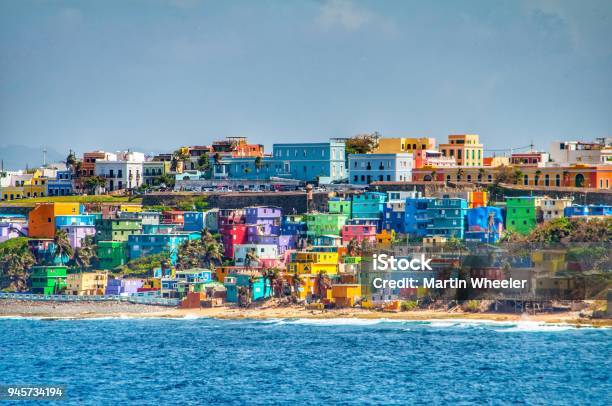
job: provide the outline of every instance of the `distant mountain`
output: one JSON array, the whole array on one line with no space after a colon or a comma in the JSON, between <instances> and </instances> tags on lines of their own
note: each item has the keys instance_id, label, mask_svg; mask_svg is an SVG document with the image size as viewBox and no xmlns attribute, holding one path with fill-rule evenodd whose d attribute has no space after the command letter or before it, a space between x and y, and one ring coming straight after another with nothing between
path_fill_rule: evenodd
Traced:
<instances>
[{"instance_id":1,"label":"distant mountain","mask_svg":"<svg viewBox=\"0 0 612 406\"><path fill-rule=\"evenodd\" d=\"M10 145L6 146L0 146L0 161L1 159L5 170L14 170L25 169L27 165L29 168L38 167L43 164L43 147L35 147L19 145ZM47 147L46 160L47 163L51 163L65 160L67 155Z\"/></svg>"}]
</instances>

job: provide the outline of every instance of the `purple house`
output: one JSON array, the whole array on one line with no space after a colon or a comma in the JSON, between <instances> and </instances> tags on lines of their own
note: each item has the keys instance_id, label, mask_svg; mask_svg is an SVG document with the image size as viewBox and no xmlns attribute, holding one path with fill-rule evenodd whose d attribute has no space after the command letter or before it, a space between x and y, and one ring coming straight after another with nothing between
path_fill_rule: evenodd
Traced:
<instances>
[{"instance_id":1,"label":"purple house","mask_svg":"<svg viewBox=\"0 0 612 406\"><path fill-rule=\"evenodd\" d=\"M249 226L249 234L253 234L257 233L262 234L268 234L279 235L281 222L282 213L281 208L272 206L258 206L254 207L247 207L245 210L245 216L246 222ZM250 227L252 226L260 226L258 227Z\"/></svg>"},{"instance_id":2,"label":"purple house","mask_svg":"<svg viewBox=\"0 0 612 406\"><path fill-rule=\"evenodd\" d=\"M282 254L288 249L295 249L297 244L297 237L293 235L249 235L247 238L248 243L254 244L275 245L278 247L278 253Z\"/></svg>"},{"instance_id":3,"label":"purple house","mask_svg":"<svg viewBox=\"0 0 612 406\"><path fill-rule=\"evenodd\" d=\"M27 223L18 222L10 221L0 221L0 243L10 239L28 235L28 230Z\"/></svg>"},{"instance_id":4,"label":"purple house","mask_svg":"<svg viewBox=\"0 0 612 406\"><path fill-rule=\"evenodd\" d=\"M143 287L143 281L139 279L108 279L105 295L128 295L137 293L139 288Z\"/></svg>"},{"instance_id":5,"label":"purple house","mask_svg":"<svg viewBox=\"0 0 612 406\"><path fill-rule=\"evenodd\" d=\"M70 243L73 248L81 247L83 239L88 236L95 236L96 232L96 227L92 225L67 225L63 226L59 226L58 229L62 229L67 232Z\"/></svg>"}]
</instances>

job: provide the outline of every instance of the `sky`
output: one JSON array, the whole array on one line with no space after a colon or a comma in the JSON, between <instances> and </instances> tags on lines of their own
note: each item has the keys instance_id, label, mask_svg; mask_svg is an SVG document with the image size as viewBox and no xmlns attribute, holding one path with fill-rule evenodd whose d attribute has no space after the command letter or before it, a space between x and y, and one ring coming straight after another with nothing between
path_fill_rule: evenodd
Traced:
<instances>
[{"instance_id":1,"label":"sky","mask_svg":"<svg viewBox=\"0 0 612 406\"><path fill-rule=\"evenodd\" d=\"M89 0L85 1L1 0L0 5L0 147L19 145L63 151L136 149L147 153L175 149L181 145L205 145L228 136L246 136L270 150L274 142L307 142L376 131L385 136L429 136L443 142L450 133L479 133L486 150L522 147L531 143L544 150L556 139L588 140L612 135L612 2L608 0L562 1L481 1L443 0L425 1L277 0L218 1L178 0Z\"/></svg>"}]
</instances>

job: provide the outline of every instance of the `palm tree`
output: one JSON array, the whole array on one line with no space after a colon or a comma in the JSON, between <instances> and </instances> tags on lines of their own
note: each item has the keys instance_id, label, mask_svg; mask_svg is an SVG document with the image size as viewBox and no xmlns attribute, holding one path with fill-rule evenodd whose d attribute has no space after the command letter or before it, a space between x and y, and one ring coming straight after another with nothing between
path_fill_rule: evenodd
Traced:
<instances>
[{"instance_id":1,"label":"palm tree","mask_svg":"<svg viewBox=\"0 0 612 406\"><path fill-rule=\"evenodd\" d=\"M293 288L292 294L292 298L296 301L300 286L302 285L302 281L297 271L291 276L291 281Z\"/></svg>"},{"instance_id":2,"label":"palm tree","mask_svg":"<svg viewBox=\"0 0 612 406\"><path fill-rule=\"evenodd\" d=\"M27 270L36 264L36 260L28 248L25 246L17 250L13 249L3 252L3 256L0 260L0 269L2 269L0 276L2 286L6 286L10 289L17 292L27 291L28 285L29 274Z\"/></svg>"},{"instance_id":3,"label":"palm tree","mask_svg":"<svg viewBox=\"0 0 612 406\"><path fill-rule=\"evenodd\" d=\"M485 172L484 168L479 168L478 173L478 182L482 182L483 178L484 178Z\"/></svg>"},{"instance_id":4,"label":"palm tree","mask_svg":"<svg viewBox=\"0 0 612 406\"><path fill-rule=\"evenodd\" d=\"M271 268L267 270L267 277L270 282L274 296L278 296L278 287L280 278L280 270L277 268ZM265 293L265 289L264 287L264 291Z\"/></svg>"},{"instance_id":5,"label":"palm tree","mask_svg":"<svg viewBox=\"0 0 612 406\"><path fill-rule=\"evenodd\" d=\"M514 184L518 184L522 178L523 178L524 174L520 169L515 169L513 176L514 178Z\"/></svg>"},{"instance_id":6,"label":"palm tree","mask_svg":"<svg viewBox=\"0 0 612 406\"><path fill-rule=\"evenodd\" d=\"M204 261L209 267L221 264L223 259L223 245L215 240L214 241L214 237L212 240L207 242L204 247Z\"/></svg>"},{"instance_id":7,"label":"palm tree","mask_svg":"<svg viewBox=\"0 0 612 406\"><path fill-rule=\"evenodd\" d=\"M326 271L320 270L317 276L317 280L318 294L319 299L323 298L323 289L327 290L331 288L331 281Z\"/></svg>"},{"instance_id":8,"label":"palm tree","mask_svg":"<svg viewBox=\"0 0 612 406\"><path fill-rule=\"evenodd\" d=\"M431 177L431 181L434 182L436 181L437 172L436 170L432 170L431 175L430 173Z\"/></svg>"},{"instance_id":9,"label":"palm tree","mask_svg":"<svg viewBox=\"0 0 612 406\"><path fill-rule=\"evenodd\" d=\"M359 250L360 248L358 241L354 238L349 241L349 242L347 246L347 249L349 256L353 257L354 256L359 256L360 254Z\"/></svg>"},{"instance_id":10,"label":"palm tree","mask_svg":"<svg viewBox=\"0 0 612 406\"><path fill-rule=\"evenodd\" d=\"M542 173L542 171L538 169L538 170L535 171L534 186L538 186L538 184L540 177Z\"/></svg>"},{"instance_id":11,"label":"palm tree","mask_svg":"<svg viewBox=\"0 0 612 406\"><path fill-rule=\"evenodd\" d=\"M61 230L57 230L54 239L55 249L53 257L55 258L59 258L60 262L64 265L64 258L71 258L73 255L73 249L68 238L68 233L63 229L59 229Z\"/></svg>"},{"instance_id":12,"label":"palm tree","mask_svg":"<svg viewBox=\"0 0 612 406\"><path fill-rule=\"evenodd\" d=\"M71 149L66 159L66 166L70 169L72 169L75 164L76 164L77 160L75 155L73 151Z\"/></svg>"},{"instance_id":13,"label":"palm tree","mask_svg":"<svg viewBox=\"0 0 612 406\"><path fill-rule=\"evenodd\" d=\"M245 256L245 264L247 268L251 268L252 264L258 261L258 256L256 251L255 248L250 248L247 252Z\"/></svg>"},{"instance_id":14,"label":"palm tree","mask_svg":"<svg viewBox=\"0 0 612 406\"><path fill-rule=\"evenodd\" d=\"M463 168L459 168L456 173L457 179L457 181L461 181L463 177L464 173L465 175L465 170Z\"/></svg>"}]
</instances>

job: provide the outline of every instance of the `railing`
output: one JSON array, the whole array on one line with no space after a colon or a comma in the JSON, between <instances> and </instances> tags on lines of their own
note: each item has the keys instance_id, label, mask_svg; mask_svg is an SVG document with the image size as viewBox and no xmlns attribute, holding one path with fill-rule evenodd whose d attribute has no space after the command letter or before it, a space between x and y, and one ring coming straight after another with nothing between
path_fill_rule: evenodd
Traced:
<instances>
[{"instance_id":1,"label":"railing","mask_svg":"<svg viewBox=\"0 0 612 406\"><path fill-rule=\"evenodd\" d=\"M114 301L138 304L169 306L176 306L180 303L180 299L173 299L156 297L136 296L104 295L89 295L85 296L71 295L53 295L35 294L13 293L0 293L0 299L15 300L40 301L71 302L84 302L93 301L97 302L104 301Z\"/></svg>"}]
</instances>

